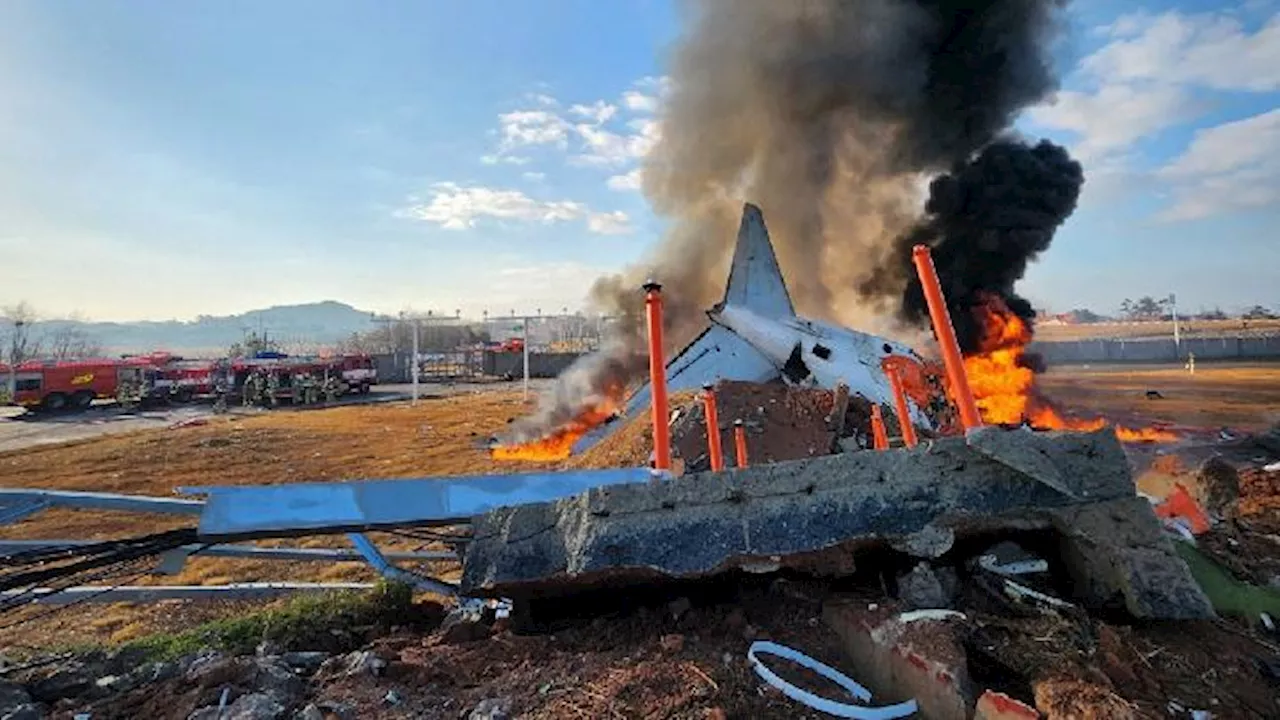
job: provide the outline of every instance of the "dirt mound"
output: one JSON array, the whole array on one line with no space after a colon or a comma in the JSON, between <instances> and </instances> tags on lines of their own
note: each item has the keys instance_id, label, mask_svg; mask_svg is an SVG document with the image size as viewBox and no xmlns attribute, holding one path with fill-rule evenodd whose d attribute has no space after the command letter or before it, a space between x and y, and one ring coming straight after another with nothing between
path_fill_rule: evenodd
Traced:
<instances>
[{"instance_id":1,"label":"dirt mound","mask_svg":"<svg viewBox=\"0 0 1280 720\"><path fill-rule=\"evenodd\" d=\"M1257 467L1240 471L1240 488L1239 511L1242 516L1258 515L1270 511L1280 510L1280 471L1268 471Z\"/></svg>"},{"instance_id":2,"label":"dirt mound","mask_svg":"<svg viewBox=\"0 0 1280 720\"><path fill-rule=\"evenodd\" d=\"M870 432L870 405L860 397L849 397L843 424L834 419L835 393L826 390L791 387L781 382L763 383L724 381L715 387L721 441L726 467L736 466L734 422L740 419L744 422L750 465L805 458L832 453L837 437L868 436ZM630 420L588 451L565 462L565 468L633 467L647 465L652 451L652 431L650 414L646 412ZM683 458L687 472L707 471L710 467L704 408L700 391L674 394L670 401L672 412L671 439L674 457ZM897 432L891 413L885 412L890 434Z\"/></svg>"}]
</instances>

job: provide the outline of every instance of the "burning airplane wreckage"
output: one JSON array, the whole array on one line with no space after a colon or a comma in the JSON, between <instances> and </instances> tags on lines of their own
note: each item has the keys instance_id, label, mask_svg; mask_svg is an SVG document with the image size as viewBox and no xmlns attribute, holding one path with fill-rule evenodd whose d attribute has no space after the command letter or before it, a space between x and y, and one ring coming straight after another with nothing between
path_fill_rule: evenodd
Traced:
<instances>
[{"instance_id":1,"label":"burning airplane wreckage","mask_svg":"<svg viewBox=\"0 0 1280 720\"><path fill-rule=\"evenodd\" d=\"M195 500L0 488L0 522L12 522L52 506L176 514L198 517L197 527L116 541L0 541L7 569L0 577L0 611L33 603L263 597L296 592L370 587L354 584L257 583L219 586L77 585L76 581L159 555L158 573L176 573L191 555L367 563L383 576L428 593L458 598L460 617L483 618L486 605L510 612L517 627L537 629L608 606L610 597L671 594L691 584L734 582L740 576L780 573L832 584L869 570L896 578L900 604L943 618L960 615L908 596L907 584L960 568L1004 603L1048 613L1079 613L1082 607L1150 619L1214 618L1214 610L1147 499L1139 495L1120 438L1112 428L1065 431L985 423L926 247L913 253L941 345L948 402L929 403L920 397L926 362L902 344L795 316L758 208L747 206L724 302L710 312L711 327L668 364L655 349L650 382L618 410L640 424L651 418L653 460L648 467L457 477L181 489ZM733 427L735 466L726 468L715 394L733 381L756 385L774 380L833 388L849 405L831 414L836 423L858 397L869 410L868 440L844 438L831 455L752 464L741 426ZM976 702L965 679L915 678L911 653L891 661L871 650L882 632L828 602L823 613L872 684L915 698L892 706L840 705L845 717L968 717ZM709 469L684 473L673 460L668 392L701 387ZM384 554L366 533L431 528L440 550ZM254 545L250 540L346 533L355 551ZM753 654L753 665L762 678L814 707L828 707L770 672ZM623 423L572 426L582 447L601 442ZM814 660L783 646L756 641L751 653L775 653L812 666ZM646 287L650 328L661 334L660 288ZM1040 555L1001 557L998 544L1011 538ZM459 582L440 580L441 564L461 565ZM897 443L890 440L885 418L898 417ZM975 567L967 560L979 546L990 548ZM436 573L404 568L405 560Z\"/></svg>"},{"instance_id":2,"label":"burning airplane wreckage","mask_svg":"<svg viewBox=\"0 0 1280 720\"><path fill-rule=\"evenodd\" d=\"M204 501L15 489L0 490L6 523L52 506L198 515L198 528L106 543L6 542L10 564L30 568L1 578L8 608L23 602L264 595L310 589L305 586L73 588L61 580L131 558L162 553L170 572L192 554L293 558L288 548L261 548L234 541L347 533L357 552L311 550L317 560L364 559L388 577L406 580L422 590L471 598L505 598L520 607L604 587L703 579L734 571L765 572L789 569L830 577L852 572L863 549L887 548L933 562L973 536L1043 532L1056 536L1077 598L1090 606L1123 608L1139 618L1209 617L1213 610L1170 545L1148 501L1138 496L1121 443L1111 428L1072 433L983 424L926 247L914 254L943 350L946 384L960 426L921 405L902 378L926 375L922 360L903 344L795 317L759 209L747 205L724 301L709 313L713 325L668 364L655 352L650 384L633 394L621 414L652 416L653 461L650 467L466 477L182 489ZM707 472L672 472L668 392L705 386L707 428L717 428L714 383L730 380L760 383L776 378L838 388L847 397L861 395L872 409L870 447L811 458L751 465L739 433L736 467L726 469L719 432L707 432L711 463ZM471 532L449 538L452 550L387 558L362 533L373 530L468 524ZM392 559L461 562L461 583L450 583L401 570ZM651 329L661 328L659 288L647 287ZM901 447L891 448L883 416L898 413ZM582 432L580 446L599 442L618 422Z\"/></svg>"}]
</instances>

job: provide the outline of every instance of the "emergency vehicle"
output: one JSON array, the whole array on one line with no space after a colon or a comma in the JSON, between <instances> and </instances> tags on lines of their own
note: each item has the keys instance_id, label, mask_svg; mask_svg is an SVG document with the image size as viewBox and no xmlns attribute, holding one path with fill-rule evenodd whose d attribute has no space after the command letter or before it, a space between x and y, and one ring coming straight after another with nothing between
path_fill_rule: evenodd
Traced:
<instances>
[{"instance_id":1,"label":"emergency vehicle","mask_svg":"<svg viewBox=\"0 0 1280 720\"><path fill-rule=\"evenodd\" d=\"M53 411L88 408L96 398L115 398L122 380L135 382L144 387L154 380L157 369L149 358L131 358L127 359L89 359L70 361L31 361L19 364L12 380L10 366L0 365L0 386L7 390L13 382L14 396L9 402L26 408Z\"/></svg>"}]
</instances>

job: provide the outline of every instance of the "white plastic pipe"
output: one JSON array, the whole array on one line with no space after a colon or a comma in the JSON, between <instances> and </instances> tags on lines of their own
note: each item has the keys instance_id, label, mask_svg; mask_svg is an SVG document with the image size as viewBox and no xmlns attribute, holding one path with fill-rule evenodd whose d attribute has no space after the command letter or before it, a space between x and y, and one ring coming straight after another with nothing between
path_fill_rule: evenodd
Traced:
<instances>
[{"instance_id":1,"label":"white plastic pipe","mask_svg":"<svg viewBox=\"0 0 1280 720\"><path fill-rule=\"evenodd\" d=\"M767 641L756 641L749 647L748 658L756 673L766 682L779 690L786 696L811 708L834 716L859 720L890 720L914 714L918 709L918 703L913 699L896 705L873 707L843 703L818 696L789 683L767 668L758 658L756 654L768 654L789 660L819 674L840 686L856 699L869 703L872 697L870 691L839 671L791 648Z\"/></svg>"}]
</instances>

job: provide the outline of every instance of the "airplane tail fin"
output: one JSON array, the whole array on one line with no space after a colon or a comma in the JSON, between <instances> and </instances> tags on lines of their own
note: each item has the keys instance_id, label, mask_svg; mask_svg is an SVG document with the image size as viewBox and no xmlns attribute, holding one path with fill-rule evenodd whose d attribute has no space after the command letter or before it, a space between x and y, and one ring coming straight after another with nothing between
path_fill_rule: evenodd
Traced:
<instances>
[{"instance_id":1,"label":"airplane tail fin","mask_svg":"<svg viewBox=\"0 0 1280 720\"><path fill-rule=\"evenodd\" d=\"M767 317L789 317L794 315L794 309L777 261L761 211L757 206L747 203L744 208L736 246L723 304L738 306Z\"/></svg>"}]
</instances>

